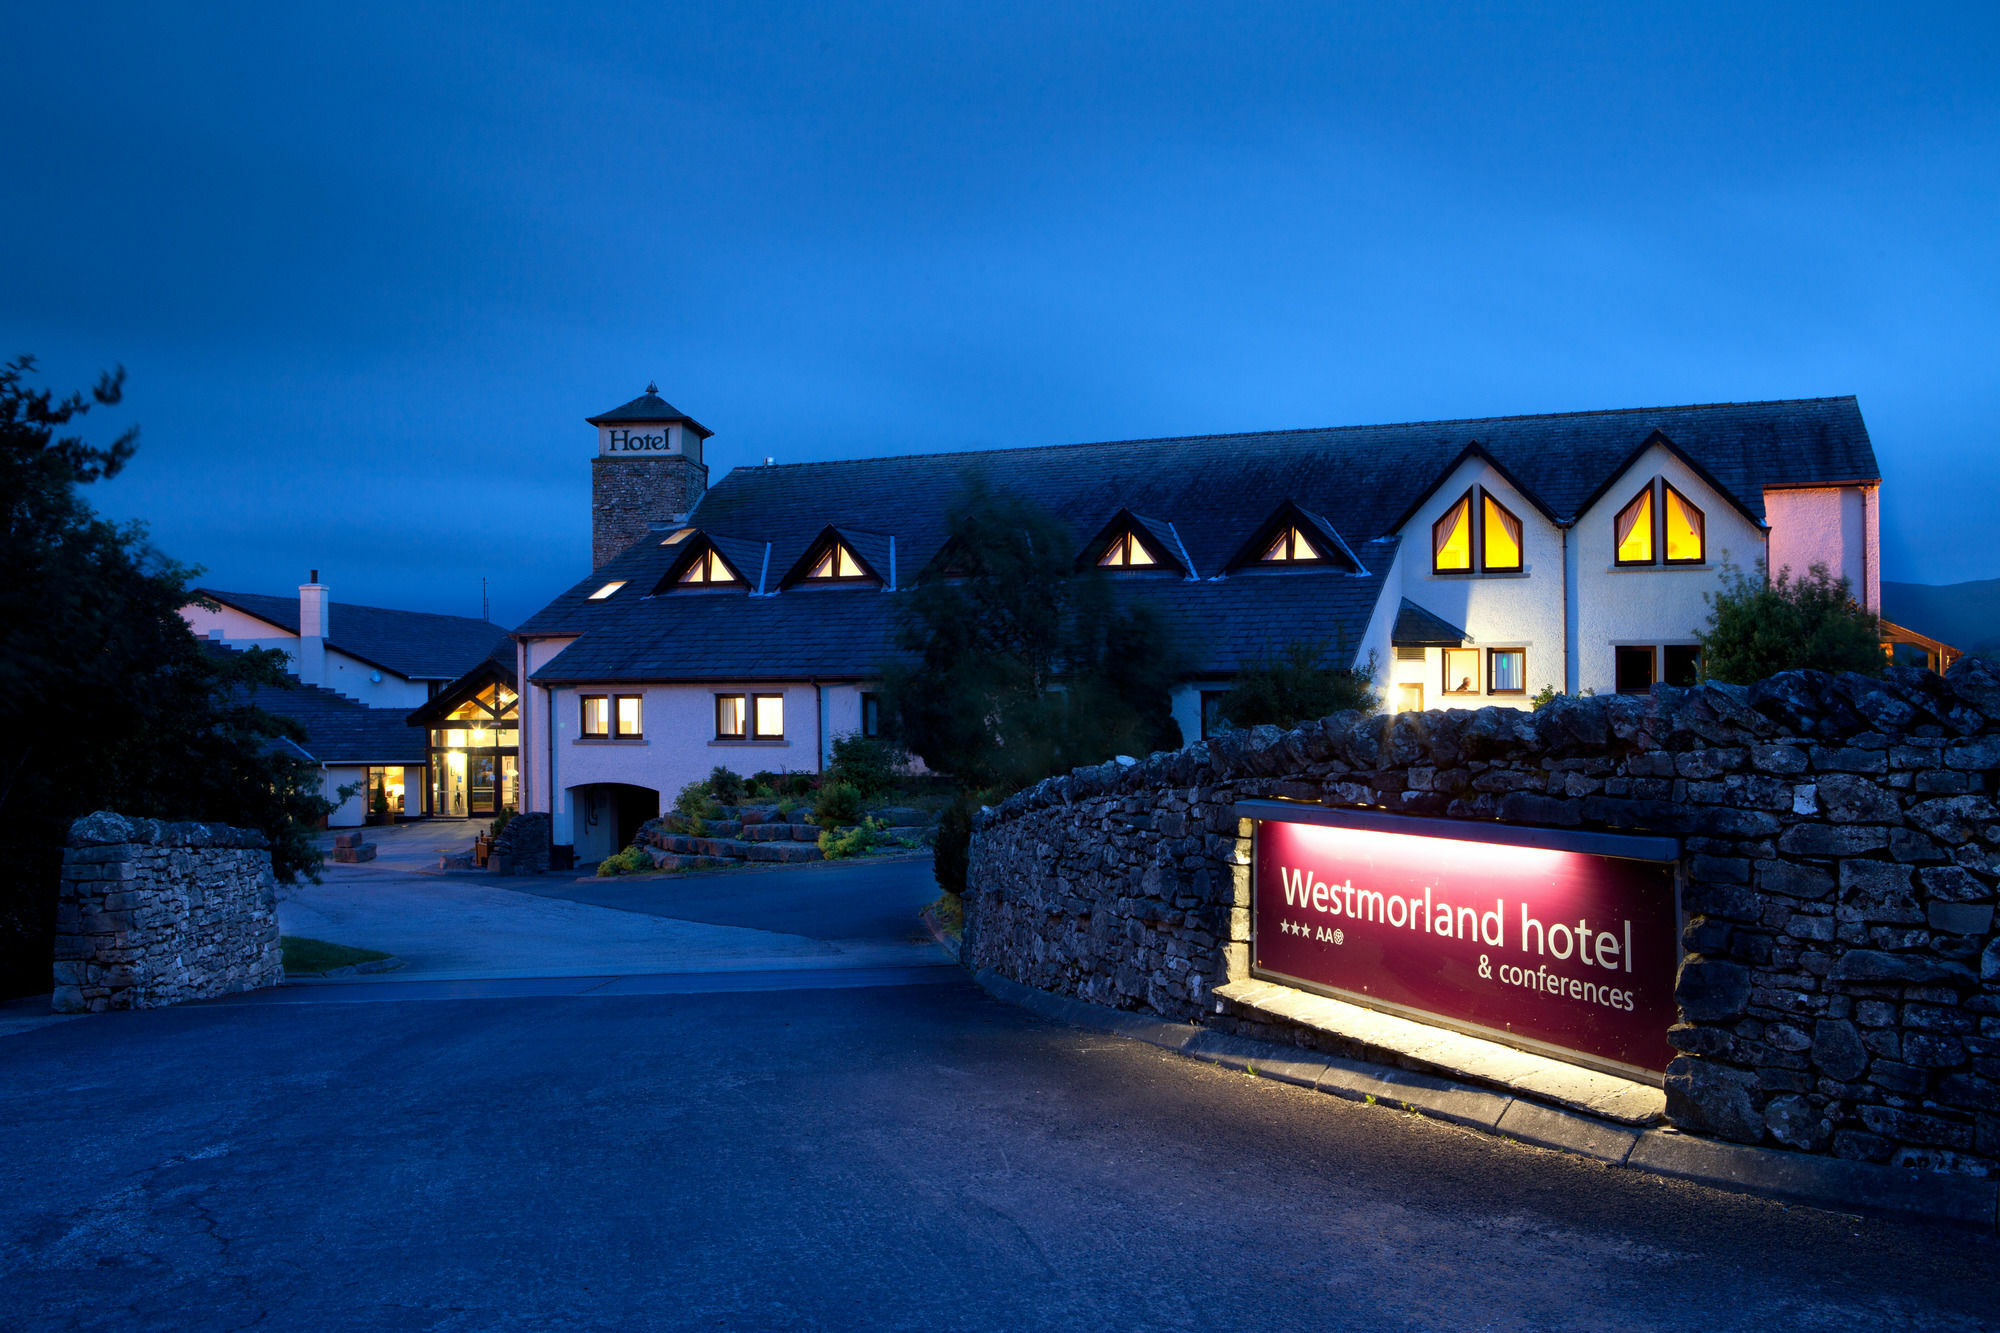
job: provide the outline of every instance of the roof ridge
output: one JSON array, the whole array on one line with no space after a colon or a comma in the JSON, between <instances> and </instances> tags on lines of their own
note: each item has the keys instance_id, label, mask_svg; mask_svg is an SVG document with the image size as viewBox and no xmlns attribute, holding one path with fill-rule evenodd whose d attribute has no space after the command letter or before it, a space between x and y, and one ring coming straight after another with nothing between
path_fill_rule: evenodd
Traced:
<instances>
[{"instance_id":1,"label":"roof ridge","mask_svg":"<svg viewBox=\"0 0 2000 1333\"><path fill-rule=\"evenodd\" d=\"M1788 406L1859 401L1854 394L1798 398L1715 402L1621 408L1586 409L1560 412L1514 414L1467 418L1428 419L1329 426L1284 428L1163 437L1141 437L990 448L951 449L870 456L863 458L812 460L803 462L754 464L741 470L756 471L844 466L865 463L893 462L919 458L982 457L1010 454L1035 454L1064 449L1083 449L1124 445L1179 443L1278 436L1311 435L1404 428L1629 415L1649 413Z\"/></svg>"},{"instance_id":2,"label":"roof ridge","mask_svg":"<svg viewBox=\"0 0 2000 1333\"><path fill-rule=\"evenodd\" d=\"M459 620L478 625L490 625L504 633L505 629L494 622L475 617L403 608L390 608L358 603L329 600L328 607L344 607L350 609L423 616L441 619ZM188 591L217 598L240 597L258 597L281 601L296 606L296 599L280 594L230 591L206 586L195 586Z\"/></svg>"}]
</instances>

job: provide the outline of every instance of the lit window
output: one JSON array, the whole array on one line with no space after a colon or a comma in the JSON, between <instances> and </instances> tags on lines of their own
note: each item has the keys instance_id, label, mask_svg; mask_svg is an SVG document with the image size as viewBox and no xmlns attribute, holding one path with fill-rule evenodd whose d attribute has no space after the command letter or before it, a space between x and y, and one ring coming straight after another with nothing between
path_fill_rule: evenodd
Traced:
<instances>
[{"instance_id":1,"label":"lit window","mask_svg":"<svg viewBox=\"0 0 2000 1333\"><path fill-rule=\"evenodd\" d=\"M680 582L687 584L718 584L739 582L735 573L712 547L699 554L680 577Z\"/></svg>"},{"instance_id":2,"label":"lit window","mask_svg":"<svg viewBox=\"0 0 2000 1333\"><path fill-rule=\"evenodd\" d=\"M607 583L591 594L588 600L602 600L608 598L625 585L625 579Z\"/></svg>"},{"instance_id":3,"label":"lit window","mask_svg":"<svg viewBox=\"0 0 2000 1333\"><path fill-rule=\"evenodd\" d=\"M779 694L761 694L753 696L753 738L769 740L782 739L784 735L784 697Z\"/></svg>"},{"instance_id":4,"label":"lit window","mask_svg":"<svg viewBox=\"0 0 2000 1333\"><path fill-rule=\"evenodd\" d=\"M643 735L642 722L642 696L621 695L616 697L615 708L616 735L621 738L638 738Z\"/></svg>"},{"instance_id":5,"label":"lit window","mask_svg":"<svg viewBox=\"0 0 2000 1333\"><path fill-rule=\"evenodd\" d=\"M746 739L746 697L740 694L717 694L716 699L716 735L718 739Z\"/></svg>"},{"instance_id":6,"label":"lit window","mask_svg":"<svg viewBox=\"0 0 2000 1333\"><path fill-rule=\"evenodd\" d=\"M581 699L581 734L587 738L606 738L609 734L609 698L603 695L583 695Z\"/></svg>"},{"instance_id":7,"label":"lit window","mask_svg":"<svg viewBox=\"0 0 2000 1333\"><path fill-rule=\"evenodd\" d=\"M1482 491L1482 567L1488 571L1519 571L1522 567L1522 526L1520 520L1496 501L1490 494Z\"/></svg>"},{"instance_id":8,"label":"lit window","mask_svg":"<svg viewBox=\"0 0 2000 1333\"><path fill-rule=\"evenodd\" d=\"M664 546L677 544L693 533L695 529L689 528L681 528L668 535L660 544Z\"/></svg>"},{"instance_id":9,"label":"lit window","mask_svg":"<svg viewBox=\"0 0 2000 1333\"><path fill-rule=\"evenodd\" d=\"M1665 557L1667 563L1700 563L1705 557L1703 513L1669 484L1664 483Z\"/></svg>"},{"instance_id":10,"label":"lit window","mask_svg":"<svg viewBox=\"0 0 2000 1333\"><path fill-rule=\"evenodd\" d=\"M1443 677L1442 692L1446 694L1479 694L1479 664L1480 654L1477 649L1446 649L1443 653Z\"/></svg>"},{"instance_id":11,"label":"lit window","mask_svg":"<svg viewBox=\"0 0 2000 1333\"><path fill-rule=\"evenodd\" d=\"M1655 561L1653 509L1653 488L1650 481L1646 488L1618 514L1615 524L1615 551L1617 564L1649 564Z\"/></svg>"},{"instance_id":12,"label":"lit window","mask_svg":"<svg viewBox=\"0 0 2000 1333\"><path fill-rule=\"evenodd\" d=\"M1472 494L1469 490L1433 525L1434 572L1464 572L1472 569Z\"/></svg>"},{"instance_id":13,"label":"lit window","mask_svg":"<svg viewBox=\"0 0 2000 1333\"><path fill-rule=\"evenodd\" d=\"M1322 558L1321 554L1300 529L1294 526L1286 528L1266 550L1260 560L1270 563L1318 561Z\"/></svg>"},{"instance_id":14,"label":"lit window","mask_svg":"<svg viewBox=\"0 0 2000 1333\"><path fill-rule=\"evenodd\" d=\"M1423 687L1420 683L1402 683L1397 686L1397 712L1420 712L1424 710Z\"/></svg>"},{"instance_id":15,"label":"lit window","mask_svg":"<svg viewBox=\"0 0 2000 1333\"><path fill-rule=\"evenodd\" d=\"M1516 694L1525 693L1525 649L1490 649L1488 653L1489 691L1494 694Z\"/></svg>"},{"instance_id":16,"label":"lit window","mask_svg":"<svg viewBox=\"0 0 2000 1333\"><path fill-rule=\"evenodd\" d=\"M807 580L836 580L869 578L869 574L851 550L843 543L835 542L824 553L806 576Z\"/></svg>"},{"instance_id":17,"label":"lit window","mask_svg":"<svg viewBox=\"0 0 2000 1333\"><path fill-rule=\"evenodd\" d=\"M1126 531L1115 537L1098 563L1100 567L1143 567L1154 566L1157 562L1141 541L1133 533Z\"/></svg>"}]
</instances>

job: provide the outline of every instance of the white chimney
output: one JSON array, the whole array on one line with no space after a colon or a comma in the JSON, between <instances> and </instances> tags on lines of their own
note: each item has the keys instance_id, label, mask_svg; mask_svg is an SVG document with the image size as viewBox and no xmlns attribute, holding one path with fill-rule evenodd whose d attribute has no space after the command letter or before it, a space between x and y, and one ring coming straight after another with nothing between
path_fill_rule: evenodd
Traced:
<instances>
[{"instance_id":1,"label":"white chimney","mask_svg":"<svg viewBox=\"0 0 2000 1333\"><path fill-rule=\"evenodd\" d=\"M328 588L319 582L319 570L311 570L311 581L299 587L300 601L300 625L298 667L299 678L307 685L326 685L325 644L328 626Z\"/></svg>"}]
</instances>

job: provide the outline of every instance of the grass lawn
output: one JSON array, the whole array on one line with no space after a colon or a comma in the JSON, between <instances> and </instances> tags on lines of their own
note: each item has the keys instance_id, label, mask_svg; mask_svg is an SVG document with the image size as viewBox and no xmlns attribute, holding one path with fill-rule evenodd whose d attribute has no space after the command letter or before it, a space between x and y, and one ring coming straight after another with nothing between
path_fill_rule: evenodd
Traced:
<instances>
[{"instance_id":1,"label":"grass lawn","mask_svg":"<svg viewBox=\"0 0 2000 1333\"><path fill-rule=\"evenodd\" d=\"M291 973L323 973L341 967L384 959L391 955L384 952L336 944L306 937L280 936L284 971Z\"/></svg>"}]
</instances>

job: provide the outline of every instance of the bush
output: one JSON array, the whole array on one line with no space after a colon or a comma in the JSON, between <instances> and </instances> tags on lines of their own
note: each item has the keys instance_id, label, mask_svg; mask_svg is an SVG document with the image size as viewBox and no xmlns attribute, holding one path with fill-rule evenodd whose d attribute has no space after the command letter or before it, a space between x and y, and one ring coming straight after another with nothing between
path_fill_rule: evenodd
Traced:
<instances>
[{"instance_id":1,"label":"bush","mask_svg":"<svg viewBox=\"0 0 2000 1333\"><path fill-rule=\"evenodd\" d=\"M1788 669L1812 669L1880 676L1887 665L1878 618L1855 602L1847 579L1833 579L1824 565L1814 564L1805 576L1794 581L1788 568L1766 582L1762 561L1754 575L1724 567L1728 583L1721 592L1708 594L1710 617L1701 635L1704 679L1744 685Z\"/></svg>"},{"instance_id":2,"label":"bush","mask_svg":"<svg viewBox=\"0 0 2000 1333\"><path fill-rule=\"evenodd\" d=\"M654 869L654 864L650 856L640 847L633 845L601 861L595 873L599 876L612 876Z\"/></svg>"},{"instance_id":3,"label":"bush","mask_svg":"<svg viewBox=\"0 0 2000 1333\"><path fill-rule=\"evenodd\" d=\"M882 837L884 826L881 820L865 817L860 824L844 830L824 829L816 841L824 857L829 860L864 854L873 850L884 841Z\"/></svg>"},{"instance_id":4,"label":"bush","mask_svg":"<svg viewBox=\"0 0 2000 1333\"><path fill-rule=\"evenodd\" d=\"M684 786L676 796L674 806L676 812L689 819L698 820L719 817L720 811L711 795L709 783L705 781L695 781Z\"/></svg>"},{"instance_id":5,"label":"bush","mask_svg":"<svg viewBox=\"0 0 2000 1333\"><path fill-rule=\"evenodd\" d=\"M1350 709L1372 714L1381 708L1372 683L1377 664L1373 654L1363 666L1340 665L1348 655L1343 643L1294 639L1276 650L1268 645L1240 671L1230 692L1220 701L1220 711L1229 726L1244 729L1265 723L1287 728Z\"/></svg>"},{"instance_id":6,"label":"bush","mask_svg":"<svg viewBox=\"0 0 2000 1333\"><path fill-rule=\"evenodd\" d=\"M972 832L972 816L978 805L977 797L970 793L960 793L957 799L941 813L933 851L934 878L946 894L961 895L965 892L969 865L969 849Z\"/></svg>"},{"instance_id":7,"label":"bush","mask_svg":"<svg viewBox=\"0 0 2000 1333\"><path fill-rule=\"evenodd\" d=\"M862 797L858 788L846 782L831 781L822 785L813 812L813 822L825 829L860 823L863 817Z\"/></svg>"},{"instance_id":8,"label":"bush","mask_svg":"<svg viewBox=\"0 0 2000 1333\"><path fill-rule=\"evenodd\" d=\"M503 806L489 825L489 836L497 839L516 813L512 807ZM386 812L386 803L384 803L384 812ZM378 796L381 791L378 786Z\"/></svg>"},{"instance_id":9,"label":"bush","mask_svg":"<svg viewBox=\"0 0 2000 1333\"><path fill-rule=\"evenodd\" d=\"M718 766L713 768L706 784L710 796L716 801L724 805L740 804L748 792L743 778L726 767Z\"/></svg>"},{"instance_id":10,"label":"bush","mask_svg":"<svg viewBox=\"0 0 2000 1333\"><path fill-rule=\"evenodd\" d=\"M857 787L864 797L875 796L894 786L898 770L904 766L905 756L895 747L881 738L849 734L834 739L832 750L833 763L828 776Z\"/></svg>"},{"instance_id":11,"label":"bush","mask_svg":"<svg viewBox=\"0 0 2000 1333\"><path fill-rule=\"evenodd\" d=\"M812 775L761 770L751 776L752 788L761 787L771 797L802 797L811 790Z\"/></svg>"}]
</instances>

